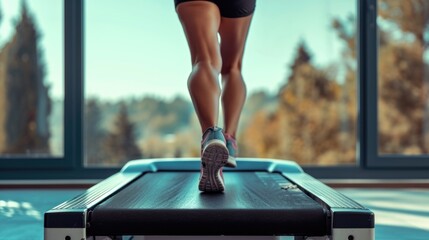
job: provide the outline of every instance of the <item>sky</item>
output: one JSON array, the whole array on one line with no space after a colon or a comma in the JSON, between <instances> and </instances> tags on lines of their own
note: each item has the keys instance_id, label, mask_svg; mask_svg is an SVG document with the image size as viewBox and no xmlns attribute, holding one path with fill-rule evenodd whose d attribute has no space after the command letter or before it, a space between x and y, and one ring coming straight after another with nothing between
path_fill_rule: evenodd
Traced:
<instances>
[{"instance_id":1,"label":"sky","mask_svg":"<svg viewBox=\"0 0 429 240\"><path fill-rule=\"evenodd\" d=\"M174 0L85 0L84 5L84 63L85 95L110 100L149 95L168 99L177 96L188 96L186 81L191 70L190 57L186 39L174 8ZM344 47L330 26L332 19L336 17L343 19L350 15L356 15L356 0L257 0L257 5L251 25L243 62L243 73L249 93L264 90L274 94L285 81L291 62L295 56L297 45L303 39L312 54L314 64L325 66L341 62L341 51ZM55 98L64 97L63 1L57 0L29 0L28 4L37 26L41 33L40 44L47 67L46 81L51 86L50 95ZM0 0L2 19L0 27L0 45L9 40L13 32L14 20L18 18L21 0Z\"/></svg>"}]
</instances>

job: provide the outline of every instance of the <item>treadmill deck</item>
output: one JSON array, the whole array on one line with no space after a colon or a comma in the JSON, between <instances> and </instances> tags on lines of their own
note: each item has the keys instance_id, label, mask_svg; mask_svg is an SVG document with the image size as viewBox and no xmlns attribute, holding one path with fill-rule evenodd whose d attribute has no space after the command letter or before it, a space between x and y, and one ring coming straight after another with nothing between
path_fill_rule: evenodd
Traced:
<instances>
[{"instance_id":1,"label":"treadmill deck","mask_svg":"<svg viewBox=\"0 0 429 240\"><path fill-rule=\"evenodd\" d=\"M328 227L327 210L294 185L279 173L243 171L239 172L224 172L226 188L224 193L205 193L198 191L199 172L191 171L163 171L154 173L146 173L130 184L95 207L89 215L89 233L93 235L110 235L137 234L155 235L161 233L179 235L270 235L274 233L280 235L303 234L301 235L322 236L328 234Z\"/></svg>"}]
</instances>

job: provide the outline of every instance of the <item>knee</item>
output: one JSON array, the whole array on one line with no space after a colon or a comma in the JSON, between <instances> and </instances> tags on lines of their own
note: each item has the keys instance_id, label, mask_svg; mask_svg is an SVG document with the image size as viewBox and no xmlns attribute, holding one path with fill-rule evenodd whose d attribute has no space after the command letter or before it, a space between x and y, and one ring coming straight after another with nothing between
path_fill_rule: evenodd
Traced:
<instances>
[{"instance_id":1,"label":"knee","mask_svg":"<svg viewBox=\"0 0 429 240\"><path fill-rule=\"evenodd\" d=\"M222 64L221 59L213 59L209 60L199 60L194 62L193 65L193 71L209 71L216 75L216 76L220 74L222 68Z\"/></svg>"},{"instance_id":2,"label":"knee","mask_svg":"<svg viewBox=\"0 0 429 240\"><path fill-rule=\"evenodd\" d=\"M239 74L241 75L242 67L242 66L241 62L237 62L235 63L231 63L222 65L221 72L222 75Z\"/></svg>"}]
</instances>

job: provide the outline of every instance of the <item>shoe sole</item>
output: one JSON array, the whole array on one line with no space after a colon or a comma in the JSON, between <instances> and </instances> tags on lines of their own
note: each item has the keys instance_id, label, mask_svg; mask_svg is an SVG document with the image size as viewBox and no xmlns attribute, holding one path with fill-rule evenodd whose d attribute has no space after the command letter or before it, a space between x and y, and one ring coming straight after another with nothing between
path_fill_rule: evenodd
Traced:
<instances>
[{"instance_id":1,"label":"shoe sole","mask_svg":"<svg viewBox=\"0 0 429 240\"><path fill-rule=\"evenodd\" d=\"M199 184L199 190L205 192L220 192L224 191L225 187L224 182L220 174L220 169L227 163L229 155L228 150L223 142L219 140L213 140L209 142L203 151L202 158L202 173Z\"/></svg>"}]
</instances>

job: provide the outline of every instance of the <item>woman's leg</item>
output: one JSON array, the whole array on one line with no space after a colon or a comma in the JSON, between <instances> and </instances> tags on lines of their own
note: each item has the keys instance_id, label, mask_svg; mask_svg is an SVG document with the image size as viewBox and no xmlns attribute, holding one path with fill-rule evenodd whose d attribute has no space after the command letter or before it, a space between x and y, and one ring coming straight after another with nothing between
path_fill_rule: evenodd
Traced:
<instances>
[{"instance_id":1,"label":"woman's leg","mask_svg":"<svg viewBox=\"0 0 429 240\"><path fill-rule=\"evenodd\" d=\"M178 4L176 9L187 39L191 55L192 65L192 71L188 80L188 87L195 110L201 125L202 132L209 128L217 125L220 93L220 87L218 81L218 77L221 70L222 60L220 54L219 44L217 35L219 28L221 18L218 7L214 3L206 1L191 1Z\"/></svg>"},{"instance_id":2,"label":"woman's leg","mask_svg":"<svg viewBox=\"0 0 429 240\"><path fill-rule=\"evenodd\" d=\"M225 144L225 139L221 129L216 127L218 119L219 103L220 94L221 94L218 78L221 70L222 62L217 34L218 32L221 18L218 6L211 2L205 1L191 1L178 4L176 9L182 24L187 39L191 54L192 62L192 71L188 80L188 86L193 103L202 128L203 136L201 143L201 174L198 186L200 191L209 192L219 192L224 191L225 187L222 173L222 169L228 159L228 150Z\"/></svg>"},{"instance_id":3,"label":"woman's leg","mask_svg":"<svg viewBox=\"0 0 429 240\"><path fill-rule=\"evenodd\" d=\"M221 39L221 54L223 63L221 71L223 88L222 97L222 104L224 116L224 130L226 134L235 138L240 116L246 97L246 87L241 72L243 55L247 36L253 14L248 16L239 18L226 18L222 17L219 32Z\"/></svg>"}]
</instances>

